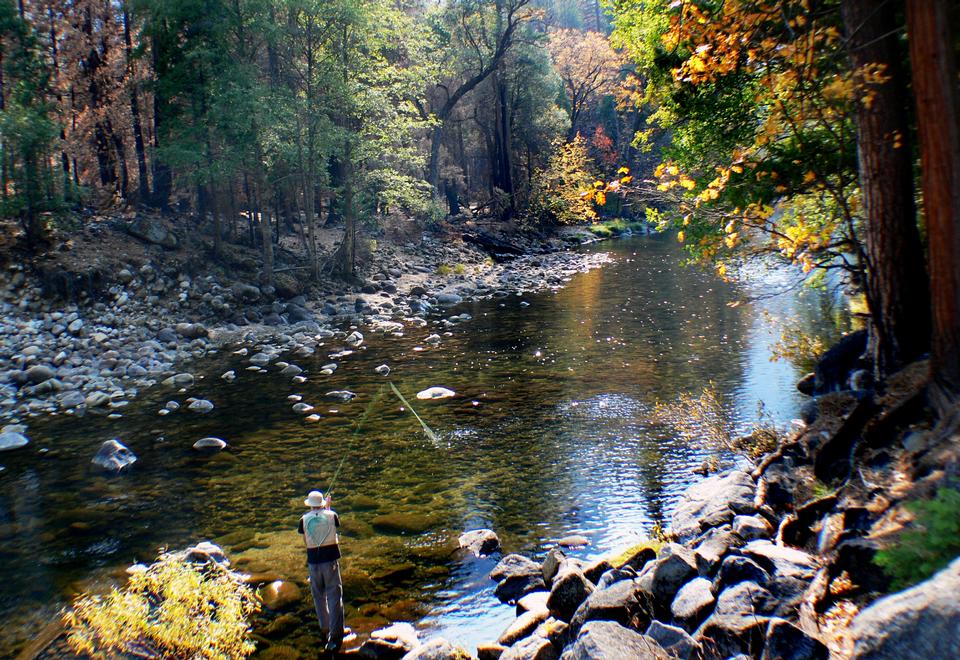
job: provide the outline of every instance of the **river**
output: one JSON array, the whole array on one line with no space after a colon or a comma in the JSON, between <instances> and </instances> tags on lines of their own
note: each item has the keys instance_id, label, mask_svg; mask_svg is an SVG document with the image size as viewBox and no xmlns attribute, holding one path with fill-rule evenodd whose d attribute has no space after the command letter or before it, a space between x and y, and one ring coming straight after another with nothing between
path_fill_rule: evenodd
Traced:
<instances>
[{"instance_id":1,"label":"river","mask_svg":"<svg viewBox=\"0 0 960 660\"><path fill-rule=\"evenodd\" d=\"M342 521L343 570L348 624L361 633L395 620L417 621L427 635L440 634L469 648L495 639L514 617L514 607L497 604L488 575L497 557L479 560L455 552L459 533L486 526L498 532L505 550L541 557L554 539L575 533L588 537L592 544L572 554L590 559L639 542L655 522L667 525L672 506L711 452L649 421L653 405L714 383L738 428L746 431L757 418L759 401L770 418L787 423L803 402L793 385L803 373L790 362L769 360L779 331L769 317L796 317L806 330L834 339L837 332L828 294L800 288L774 297L740 301L791 284L788 270L765 271L740 284L726 283L697 268L683 266L677 242L665 237L636 237L587 247L611 254L611 264L576 276L564 289L462 304L450 312L471 314L472 320L444 327L436 317L425 327L407 326L402 337L370 333L361 348L338 359L339 368L329 377L316 373L346 346L331 339L310 358L281 357L306 369L310 380L298 386L272 368L262 374L245 370L246 360L226 350L193 366L201 380L186 394L155 385L113 419L92 415L29 421L30 446L0 458L0 657L14 654L77 593L117 582L130 562L151 560L161 546L176 548L207 539L221 544L244 572L273 572L304 585L303 551L295 528L306 492L326 485L343 459L333 497ZM140 457L130 473L111 477L96 472L88 462L101 442L116 436ZM315 648L318 635L307 588L294 614L301 623L273 642L305 650ZM390 380L405 394L439 438L432 442L373 368L390 364ZM210 399L217 407L205 416L181 409L163 418L156 413L170 398L182 402L188 395ZM225 438L229 450L213 456L198 456L190 446L205 435ZM321 419L313 424L292 410L289 395L316 405ZM456 391L454 398L417 402L414 393L435 385ZM348 389L358 395L348 403L325 402L325 392ZM433 332L449 332L436 347L423 340ZM238 380L226 384L218 376L235 368Z\"/></svg>"}]
</instances>

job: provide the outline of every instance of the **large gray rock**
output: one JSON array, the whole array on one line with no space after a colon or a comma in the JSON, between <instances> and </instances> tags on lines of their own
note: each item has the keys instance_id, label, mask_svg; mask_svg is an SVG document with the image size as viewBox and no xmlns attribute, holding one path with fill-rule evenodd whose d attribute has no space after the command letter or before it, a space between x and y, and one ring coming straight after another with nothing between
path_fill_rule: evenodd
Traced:
<instances>
[{"instance_id":1,"label":"large gray rock","mask_svg":"<svg viewBox=\"0 0 960 660\"><path fill-rule=\"evenodd\" d=\"M459 537L459 546L468 550L477 557L486 556L491 554L500 548L500 541L496 533L488 529L479 529L466 532Z\"/></svg>"},{"instance_id":2,"label":"large gray rock","mask_svg":"<svg viewBox=\"0 0 960 660\"><path fill-rule=\"evenodd\" d=\"M23 434L16 431L6 430L0 433L0 451L5 451L17 449L25 446L29 443L29 439Z\"/></svg>"},{"instance_id":3,"label":"large gray rock","mask_svg":"<svg viewBox=\"0 0 960 660\"><path fill-rule=\"evenodd\" d=\"M167 249L174 249L178 247L178 240L176 236L165 228L160 220L141 216L136 218L127 228L128 232L132 235L146 242L162 246Z\"/></svg>"},{"instance_id":4,"label":"large gray rock","mask_svg":"<svg viewBox=\"0 0 960 660\"><path fill-rule=\"evenodd\" d=\"M741 548L740 552L768 571L771 577L765 587L776 596L778 601L777 612L778 616L786 616L798 608L805 592L820 566L820 559L800 550L774 544L768 541L756 540Z\"/></svg>"},{"instance_id":5,"label":"large gray rock","mask_svg":"<svg viewBox=\"0 0 960 660\"><path fill-rule=\"evenodd\" d=\"M549 612L545 610L532 610L522 614L513 621L508 628L498 637L497 642L505 646L512 646L518 641L528 636L544 621L549 617Z\"/></svg>"},{"instance_id":6,"label":"large gray rock","mask_svg":"<svg viewBox=\"0 0 960 660\"><path fill-rule=\"evenodd\" d=\"M39 384L51 379L56 375L56 371L48 366L42 365L34 365L26 370L26 378L31 382L35 384Z\"/></svg>"},{"instance_id":7,"label":"large gray rock","mask_svg":"<svg viewBox=\"0 0 960 660\"><path fill-rule=\"evenodd\" d=\"M671 531L680 542L688 542L700 535L704 529L720 525L732 521L736 514L752 514L756 509L754 498L756 487L750 475L741 471L735 470L730 472L709 478L687 489L684 493L672 516Z\"/></svg>"},{"instance_id":8,"label":"large gray rock","mask_svg":"<svg viewBox=\"0 0 960 660\"><path fill-rule=\"evenodd\" d=\"M777 602L773 595L767 590L755 583L746 581L734 585L726 589L719 594L714 612L715 615L739 615L762 614L767 615L773 613L777 607Z\"/></svg>"},{"instance_id":9,"label":"large gray rock","mask_svg":"<svg viewBox=\"0 0 960 660\"><path fill-rule=\"evenodd\" d=\"M750 541L758 539L770 539L773 535L774 531L770 523L765 519L758 515L738 515L733 520L732 527L734 532L738 535L745 541Z\"/></svg>"},{"instance_id":10,"label":"large gray rock","mask_svg":"<svg viewBox=\"0 0 960 660\"><path fill-rule=\"evenodd\" d=\"M410 623L403 622L394 624L386 628L372 632L369 638L361 647L357 653L358 657L380 660L398 660L421 645L414 627Z\"/></svg>"},{"instance_id":11,"label":"large gray rock","mask_svg":"<svg viewBox=\"0 0 960 660\"><path fill-rule=\"evenodd\" d=\"M261 290L255 286L239 282L231 285L231 292L235 300L246 303L253 303L259 301L261 296Z\"/></svg>"},{"instance_id":12,"label":"large gray rock","mask_svg":"<svg viewBox=\"0 0 960 660\"><path fill-rule=\"evenodd\" d=\"M685 660L695 657L699 647L690 635L681 628L667 625L655 620L650 625L644 634L654 640L668 653L670 657Z\"/></svg>"},{"instance_id":13,"label":"large gray rock","mask_svg":"<svg viewBox=\"0 0 960 660\"><path fill-rule=\"evenodd\" d=\"M769 617L754 615L718 615L714 614L703 623L693 636L695 641L702 647L705 658L727 658L741 654L746 654L751 657L763 648Z\"/></svg>"},{"instance_id":14,"label":"large gray rock","mask_svg":"<svg viewBox=\"0 0 960 660\"><path fill-rule=\"evenodd\" d=\"M698 577L690 581L679 590L671 605L671 613L675 621L688 630L693 630L700 624L715 604L716 599L712 591L712 584L708 579Z\"/></svg>"},{"instance_id":15,"label":"large gray rock","mask_svg":"<svg viewBox=\"0 0 960 660\"><path fill-rule=\"evenodd\" d=\"M781 619L772 619L769 623L766 635L766 642L761 660L827 660L829 652L825 645L788 621Z\"/></svg>"},{"instance_id":16,"label":"large gray rock","mask_svg":"<svg viewBox=\"0 0 960 660\"><path fill-rule=\"evenodd\" d=\"M185 338L190 339L204 338L208 336L208 331L202 324L196 323L178 323L175 327L176 332Z\"/></svg>"},{"instance_id":17,"label":"large gray rock","mask_svg":"<svg viewBox=\"0 0 960 660\"><path fill-rule=\"evenodd\" d=\"M110 472L118 473L135 463L137 459L136 455L128 448L115 439L111 439L103 442L91 462L101 468Z\"/></svg>"},{"instance_id":18,"label":"large gray rock","mask_svg":"<svg viewBox=\"0 0 960 660\"><path fill-rule=\"evenodd\" d=\"M746 581L750 581L765 587L770 581L769 573L748 557L733 555L725 558L715 579L716 591L720 591L725 587Z\"/></svg>"},{"instance_id":19,"label":"large gray rock","mask_svg":"<svg viewBox=\"0 0 960 660\"><path fill-rule=\"evenodd\" d=\"M655 640L614 622L606 621L593 621L586 624L580 633L575 643L566 649L562 656L562 660L667 660L670 656Z\"/></svg>"},{"instance_id":20,"label":"large gray rock","mask_svg":"<svg viewBox=\"0 0 960 660\"><path fill-rule=\"evenodd\" d=\"M729 524L708 530L703 536L698 539L695 554L697 568L701 575L711 575L716 572L723 559L731 549L736 548L743 545L743 540L733 532Z\"/></svg>"},{"instance_id":21,"label":"large gray rock","mask_svg":"<svg viewBox=\"0 0 960 660\"><path fill-rule=\"evenodd\" d=\"M464 651L456 647L444 638L440 637L431 640L410 651L403 656L401 660L462 660L466 655Z\"/></svg>"},{"instance_id":22,"label":"large gray rock","mask_svg":"<svg viewBox=\"0 0 960 660\"><path fill-rule=\"evenodd\" d=\"M848 630L853 643L853 659L880 660L908 658L929 658L937 660L960 657L960 557L929 579L907 590L882 598L858 614Z\"/></svg>"},{"instance_id":23,"label":"large gray rock","mask_svg":"<svg viewBox=\"0 0 960 660\"><path fill-rule=\"evenodd\" d=\"M557 660L558 654L554 645L549 640L537 635L532 635L521 640L516 644L508 649L500 656L500 660Z\"/></svg>"},{"instance_id":24,"label":"large gray rock","mask_svg":"<svg viewBox=\"0 0 960 660\"><path fill-rule=\"evenodd\" d=\"M545 583L550 585L557 574L561 564L566 558L565 553L559 548L550 548L541 564L541 569Z\"/></svg>"},{"instance_id":25,"label":"large gray rock","mask_svg":"<svg viewBox=\"0 0 960 660\"><path fill-rule=\"evenodd\" d=\"M678 544L670 543L662 548L658 559L647 564L638 579L640 585L653 596L660 611L668 611L670 606L681 587L698 574L696 566L696 560L693 552Z\"/></svg>"},{"instance_id":26,"label":"large gray rock","mask_svg":"<svg viewBox=\"0 0 960 660\"><path fill-rule=\"evenodd\" d=\"M73 390L62 395L59 402L61 407L65 409L73 408L81 405L85 403L86 398L83 393L77 390Z\"/></svg>"},{"instance_id":27,"label":"large gray rock","mask_svg":"<svg viewBox=\"0 0 960 660\"><path fill-rule=\"evenodd\" d=\"M499 582L495 590L495 594L501 601L506 603L515 602L528 593L536 591L546 590L539 564L521 555L512 554L504 557L490 573L490 577Z\"/></svg>"},{"instance_id":28,"label":"large gray rock","mask_svg":"<svg viewBox=\"0 0 960 660\"><path fill-rule=\"evenodd\" d=\"M565 622L569 622L578 608L594 590L593 586L580 570L572 567L566 567L554 578L547 604L551 614L558 619Z\"/></svg>"},{"instance_id":29,"label":"large gray rock","mask_svg":"<svg viewBox=\"0 0 960 660\"><path fill-rule=\"evenodd\" d=\"M634 625L639 628L647 626L651 619L652 605L650 596L642 590L637 580L625 580L614 583L606 589L595 590L577 610L570 623L570 633L574 637L587 622L599 620L614 621L623 625Z\"/></svg>"}]
</instances>

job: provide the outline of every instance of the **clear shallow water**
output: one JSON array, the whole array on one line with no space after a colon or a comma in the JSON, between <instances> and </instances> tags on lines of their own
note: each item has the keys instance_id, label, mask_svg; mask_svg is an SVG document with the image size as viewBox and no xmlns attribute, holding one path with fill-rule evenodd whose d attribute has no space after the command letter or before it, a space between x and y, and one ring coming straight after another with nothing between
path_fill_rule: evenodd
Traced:
<instances>
[{"instance_id":1,"label":"clear shallow water","mask_svg":"<svg viewBox=\"0 0 960 660\"><path fill-rule=\"evenodd\" d=\"M124 418L60 418L30 423L31 446L0 460L0 630L0 657L18 650L75 592L109 584L134 560L151 560L159 546L179 547L208 538L223 545L239 567L248 572L275 572L302 585L305 599L293 612L303 623L273 642L306 650L315 648L317 632L305 579L303 550L295 529L306 491L325 487L345 455L333 496L343 522L342 547L348 625L362 632L394 620L411 620L468 648L496 638L514 615L514 608L497 604L487 574L497 558L478 560L456 553L456 537L465 530L487 526L498 532L506 551L540 556L553 540L573 533L588 536L592 545L573 554L592 558L637 543L655 522L666 522L680 492L698 478L692 471L709 454L648 421L653 404L714 383L742 429L756 419L758 402L777 420L789 420L802 402L793 385L801 373L788 362L770 362L770 347L780 333L763 313L799 317L807 329L834 335L825 295L803 290L733 307L728 304L788 282L782 272L765 273L739 288L694 268L680 267L680 250L671 239L650 237L603 243L592 249L611 252L613 264L575 277L564 290L465 304L453 311L470 313L474 320L453 327L438 348L422 342L439 327L408 327L403 338L369 333L363 348L341 359L333 376L315 375L298 387L272 369L266 375L245 371L246 361L226 351L195 366L203 378L185 395L157 385L123 411ZM117 436L141 458L132 472L107 478L90 469L89 460L102 440ZM373 369L384 362L392 367L391 379L441 438L431 442ZM209 398L217 407L208 416L181 410L162 418L155 413L168 399ZM315 374L343 344L330 339L311 358L280 357ZM211 458L194 455L190 445L209 434L226 439L230 450ZM323 417L313 424L291 410L290 394L301 394ZM415 401L415 392L435 384L455 390L455 399ZM340 388L359 394L349 403L326 403L322 394ZM226 385L217 376L232 367L238 380Z\"/></svg>"}]
</instances>

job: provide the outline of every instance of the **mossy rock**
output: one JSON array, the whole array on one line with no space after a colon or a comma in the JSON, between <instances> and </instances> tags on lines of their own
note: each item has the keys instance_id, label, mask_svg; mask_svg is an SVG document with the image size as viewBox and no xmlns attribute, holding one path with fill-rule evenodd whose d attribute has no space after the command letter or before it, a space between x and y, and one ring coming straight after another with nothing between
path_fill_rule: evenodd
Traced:
<instances>
[{"instance_id":1,"label":"mossy rock","mask_svg":"<svg viewBox=\"0 0 960 660\"><path fill-rule=\"evenodd\" d=\"M411 547L408 552L410 557L419 563L432 565L445 564L456 554L459 549L459 544L455 538L450 538L438 543L434 543L427 545Z\"/></svg>"},{"instance_id":2,"label":"mossy rock","mask_svg":"<svg viewBox=\"0 0 960 660\"><path fill-rule=\"evenodd\" d=\"M246 542L251 541L255 535L252 530L239 530L217 537L216 540L217 544L223 546L229 546L232 548L237 545Z\"/></svg>"},{"instance_id":3,"label":"mossy rock","mask_svg":"<svg viewBox=\"0 0 960 660\"><path fill-rule=\"evenodd\" d=\"M615 568L621 568L635 559L644 555L650 555L650 559L655 558L664 544L662 542L654 540L647 540L631 547L612 557L607 561Z\"/></svg>"},{"instance_id":4,"label":"mossy rock","mask_svg":"<svg viewBox=\"0 0 960 660\"><path fill-rule=\"evenodd\" d=\"M262 630L262 634L266 637L274 638L283 637L302 626L303 624L300 618L292 614L282 614L268 623Z\"/></svg>"},{"instance_id":5,"label":"mossy rock","mask_svg":"<svg viewBox=\"0 0 960 660\"><path fill-rule=\"evenodd\" d=\"M374 530L369 524L352 517L343 517L338 531L341 535L352 538L368 538L374 536Z\"/></svg>"},{"instance_id":6,"label":"mossy rock","mask_svg":"<svg viewBox=\"0 0 960 660\"><path fill-rule=\"evenodd\" d=\"M380 609L380 615L389 621L417 621L423 616L425 608L421 602L413 599L404 599L390 604Z\"/></svg>"},{"instance_id":7,"label":"mossy rock","mask_svg":"<svg viewBox=\"0 0 960 660\"><path fill-rule=\"evenodd\" d=\"M360 600L368 598L373 594L376 586L370 575L361 569L344 567L341 571L341 579L345 598L352 600Z\"/></svg>"},{"instance_id":8,"label":"mossy rock","mask_svg":"<svg viewBox=\"0 0 960 660\"><path fill-rule=\"evenodd\" d=\"M398 563L391 563L375 573L371 577L375 583L398 583L408 579L416 573L417 566L411 562L402 562Z\"/></svg>"},{"instance_id":9,"label":"mossy rock","mask_svg":"<svg viewBox=\"0 0 960 660\"><path fill-rule=\"evenodd\" d=\"M256 653L254 657L258 659L267 660L297 660L302 657L301 653L296 649L290 646L284 645L272 645Z\"/></svg>"},{"instance_id":10,"label":"mossy rock","mask_svg":"<svg viewBox=\"0 0 960 660\"><path fill-rule=\"evenodd\" d=\"M439 517L429 515L412 513L402 513L398 512L376 516L372 521L373 528L384 533L403 534L421 534L440 525Z\"/></svg>"},{"instance_id":11,"label":"mossy rock","mask_svg":"<svg viewBox=\"0 0 960 660\"><path fill-rule=\"evenodd\" d=\"M344 499L344 505L351 510L374 510L380 508L381 502L374 498L363 495L354 495Z\"/></svg>"}]
</instances>

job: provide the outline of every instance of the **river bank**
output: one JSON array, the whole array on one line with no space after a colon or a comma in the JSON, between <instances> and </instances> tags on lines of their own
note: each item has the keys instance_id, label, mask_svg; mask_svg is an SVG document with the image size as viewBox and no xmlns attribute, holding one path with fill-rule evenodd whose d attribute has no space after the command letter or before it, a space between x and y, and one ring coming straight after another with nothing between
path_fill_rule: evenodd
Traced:
<instances>
[{"instance_id":1,"label":"river bank","mask_svg":"<svg viewBox=\"0 0 960 660\"><path fill-rule=\"evenodd\" d=\"M328 278L309 286L287 272L277 276L276 286L257 286L244 276L253 257L242 252L234 259L248 267L228 270L198 263L204 260L158 220L141 227L137 218L131 224L97 226L66 242L88 245L70 248L76 258L64 264L56 256L29 269L17 262L0 271L0 418L13 425L7 431L22 432L18 424L36 415L98 413L118 418L138 393L176 375L189 371L193 362L214 354L225 344L259 341L280 335L300 337L295 349L353 326L399 333L405 324L424 324L423 316L467 300L559 287L574 274L603 264L602 257L568 252L568 247L596 240L593 234L574 228L536 239L513 235L512 240L526 255L496 263L486 251L451 234L424 232L415 240L399 244L369 239L361 278L352 284ZM319 239L332 251L337 231L327 230ZM84 263L84 273L73 270L73 263ZM98 253L97 260L84 256L88 250ZM21 441L9 436L4 446Z\"/></svg>"}]
</instances>

